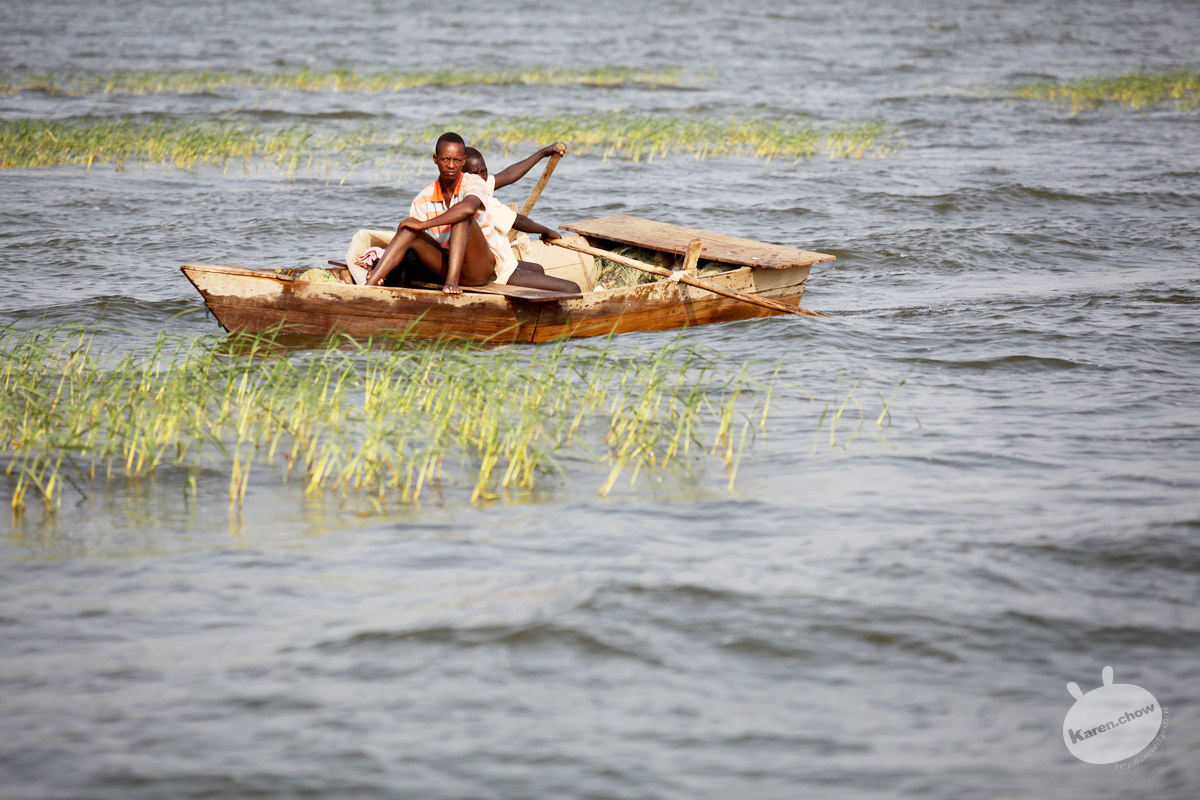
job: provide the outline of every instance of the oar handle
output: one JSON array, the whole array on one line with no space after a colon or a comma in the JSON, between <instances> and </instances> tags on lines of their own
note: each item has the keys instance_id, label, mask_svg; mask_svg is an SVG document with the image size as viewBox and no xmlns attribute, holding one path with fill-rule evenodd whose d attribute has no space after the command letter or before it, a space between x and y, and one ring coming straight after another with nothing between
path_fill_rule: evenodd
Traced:
<instances>
[{"instance_id":1,"label":"oar handle","mask_svg":"<svg viewBox=\"0 0 1200 800\"><path fill-rule=\"evenodd\" d=\"M635 259L580 243L574 239L555 239L551 244L605 259L653 274L671 278L709 292L780 312L802 315L823 317L827 315L770 299L747 294L734 289L696 278L682 271L676 272Z\"/></svg>"},{"instance_id":2,"label":"oar handle","mask_svg":"<svg viewBox=\"0 0 1200 800\"><path fill-rule=\"evenodd\" d=\"M540 177L519 213L523 215L528 216L548 182L558 162L561 158L562 154L556 152L550 158Z\"/></svg>"}]
</instances>

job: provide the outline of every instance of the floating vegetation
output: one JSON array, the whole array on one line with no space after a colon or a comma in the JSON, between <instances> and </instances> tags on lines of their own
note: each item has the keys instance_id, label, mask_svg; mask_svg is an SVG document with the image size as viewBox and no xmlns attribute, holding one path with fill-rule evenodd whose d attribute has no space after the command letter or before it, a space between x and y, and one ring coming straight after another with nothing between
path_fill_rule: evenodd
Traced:
<instances>
[{"instance_id":1,"label":"floating vegetation","mask_svg":"<svg viewBox=\"0 0 1200 800\"><path fill-rule=\"evenodd\" d=\"M0 94L29 90L61 95L110 94L185 94L210 93L232 88L252 88L295 91L368 92L389 92L421 87L522 84L537 85L574 85L609 87L631 84L666 86L679 84L681 71L677 68L647 70L609 65L580 69L540 65L523 68L503 68L492 70L429 70L362 72L349 69L316 69L307 67L272 73L218 70L162 71L142 71L99 74L7 76L0 78Z\"/></svg>"},{"instance_id":2,"label":"floating vegetation","mask_svg":"<svg viewBox=\"0 0 1200 800\"><path fill-rule=\"evenodd\" d=\"M1134 109L1171 103L1180 111L1191 111L1200 108L1200 71L1176 71L1162 73L1146 72L1134 72L1111 78L1089 78L1059 83L1041 83L1022 85L1015 88L1014 93L1020 97L1054 100L1068 106L1073 114L1099 107L1103 102L1114 102Z\"/></svg>"},{"instance_id":3,"label":"floating vegetation","mask_svg":"<svg viewBox=\"0 0 1200 800\"><path fill-rule=\"evenodd\" d=\"M680 116L629 115L613 112L607 114L497 120L481 128L468 122L452 122L436 129L405 130L369 125L347 130L307 126L269 127L222 121L190 123L163 120L142 124L125 121L87 122L28 120L0 123L0 168L40 167L53 165L139 162L173 164L185 169L201 164L225 165L238 161L261 160L291 174L298 170L372 163L377 166L395 162L397 150L411 154L425 153L442 130L458 128L482 148L499 148L507 152L522 144L563 141L575 152L601 152L606 159L618 155L635 159L686 153L698 159L743 155L799 160L819 155L849 159L890 154L889 130L879 121L826 128L812 123L753 117L727 120Z\"/></svg>"},{"instance_id":4,"label":"floating vegetation","mask_svg":"<svg viewBox=\"0 0 1200 800\"><path fill-rule=\"evenodd\" d=\"M615 111L609 113L503 119L478 128L465 121L455 127L473 142L497 144L507 152L524 143L561 140L577 151L602 153L605 158L621 155L636 160L683 153L700 159L751 154L762 159L785 158L796 161L822 155L831 158L854 159L891 154L890 131L880 120L831 126L795 119L741 116L731 119L686 115L631 114ZM430 128L424 135L435 136Z\"/></svg>"},{"instance_id":5,"label":"floating vegetation","mask_svg":"<svg viewBox=\"0 0 1200 800\"><path fill-rule=\"evenodd\" d=\"M0 331L0 481L16 514L37 500L52 514L67 491L87 495L92 487L116 480L139 481L166 471L183 476L191 492L215 474L227 476L230 511L244 504L250 480L299 482L307 494L331 493L380 510L454 492L474 503L531 490L544 475L566 474L563 461L592 465L597 492L605 496L627 475L631 486L647 471L674 468L687 477L705 459L724 464L732 488L742 447L765 428L772 387L757 385L742 373L722 378L702 350L673 343L641 354L608 344L582 346L565 342L538 348L483 349L406 340L386 347L337 339L336 345L281 357L271 337L230 337L219 348L161 335L147 355L123 357L96 351L90 334L48 330L19 333L10 328Z\"/></svg>"},{"instance_id":6,"label":"floating vegetation","mask_svg":"<svg viewBox=\"0 0 1200 800\"><path fill-rule=\"evenodd\" d=\"M122 165L130 161L173 164L184 169L201 164L225 164L231 161L256 159L263 160L289 172L313 166L319 153L333 149L353 150L364 147L378 132L365 129L347 132L323 131L304 126L270 128L218 122L186 123L159 121L144 124L122 121L91 123L25 120L0 123L0 168L35 167L74 164L90 167L96 162Z\"/></svg>"}]
</instances>

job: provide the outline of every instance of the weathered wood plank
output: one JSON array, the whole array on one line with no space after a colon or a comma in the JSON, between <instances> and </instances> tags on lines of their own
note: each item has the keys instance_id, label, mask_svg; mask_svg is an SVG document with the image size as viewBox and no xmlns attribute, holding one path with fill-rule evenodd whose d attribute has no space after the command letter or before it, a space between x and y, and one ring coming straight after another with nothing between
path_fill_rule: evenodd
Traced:
<instances>
[{"instance_id":1,"label":"weathered wood plank","mask_svg":"<svg viewBox=\"0 0 1200 800\"><path fill-rule=\"evenodd\" d=\"M560 338L599 336L639 331L663 331L705 324L781 315L777 312L703 292L704 298L683 298L678 302L661 304L641 303L630 297L612 297L596 303L590 314L565 315L558 309L543 305L533 342L544 342ZM793 294L779 294L776 298L786 302L798 302L803 295L802 291ZM668 291L687 294L686 286L672 285ZM654 285L644 285L634 290L638 293L649 293Z\"/></svg>"},{"instance_id":2,"label":"weathered wood plank","mask_svg":"<svg viewBox=\"0 0 1200 800\"><path fill-rule=\"evenodd\" d=\"M578 299L582 297L582 293L570 293L545 290L494 283L479 286L460 285L464 293L474 293L498 295L533 302L550 302L571 299ZM441 291L442 285L417 281L413 281L411 285L421 288Z\"/></svg>"},{"instance_id":3,"label":"weathered wood plank","mask_svg":"<svg viewBox=\"0 0 1200 800\"><path fill-rule=\"evenodd\" d=\"M685 254L691 241L699 238L703 243L699 257L723 263L766 269L783 269L834 260L835 256L817 252L785 247L624 215L619 215L565 225L561 227L582 235L674 254Z\"/></svg>"},{"instance_id":4,"label":"weathered wood plank","mask_svg":"<svg viewBox=\"0 0 1200 800\"><path fill-rule=\"evenodd\" d=\"M672 282L680 282L747 303L771 309L778 312L812 316L825 316L825 315L802 308L781 303L770 298L762 297L740 291L719 283L699 279L690 274L687 268L675 272L631 258L580 243L584 240L579 235L554 240L555 245L581 251L641 270L666 277ZM694 262L694 246L700 240L693 240L689 246L689 258Z\"/></svg>"},{"instance_id":5,"label":"weathered wood plank","mask_svg":"<svg viewBox=\"0 0 1200 800\"><path fill-rule=\"evenodd\" d=\"M282 321L288 331L310 334L347 333L356 337L398 332L411 328L414 334L425 337L507 341L530 341L537 318L537 305L514 304L506 298L493 295L445 295L440 291L387 287L367 287L350 284L297 282L278 278L269 273L222 265L185 265L182 269L226 330L265 331Z\"/></svg>"},{"instance_id":6,"label":"weathered wood plank","mask_svg":"<svg viewBox=\"0 0 1200 800\"><path fill-rule=\"evenodd\" d=\"M780 312L721 297L699 288L667 281L590 293L581 300L554 305L542 304L533 341L540 342L563 337L599 336L625 332L667 330L704 324L776 315ZM745 267L710 277L712 282L744 292L755 292L781 302L796 304L802 298L810 271L808 267L765 273Z\"/></svg>"}]
</instances>

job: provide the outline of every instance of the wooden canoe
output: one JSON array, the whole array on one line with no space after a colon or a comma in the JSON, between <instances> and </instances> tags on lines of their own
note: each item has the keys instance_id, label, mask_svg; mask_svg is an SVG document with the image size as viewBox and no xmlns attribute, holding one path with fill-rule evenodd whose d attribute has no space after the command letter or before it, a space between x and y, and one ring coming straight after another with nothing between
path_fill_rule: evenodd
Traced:
<instances>
[{"instance_id":1,"label":"wooden canoe","mask_svg":"<svg viewBox=\"0 0 1200 800\"><path fill-rule=\"evenodd\" d=\"M529 243L528 259L544 265L548 274L576 281L583 294L567 295L494 285L447 296L438 289L355 286L346 268L330 269L337 282L311 282L294 279L298 270L267 271L228 265L183 265L182 270L199 292L210 310L226 330L259 333L271 330L321 336L339 332L357 337L408 334L426 338L463 339L503 343L541 342L560 338L667 329L774 315L775 311L669 280L612 289L596 288L597 266L592 256L536 242ZM832 255L781 247L629 217L611 217L565 226L584 243L606 249L623 243L658 252L666 263L682 260L690 242L702 239L700 258L734 268L704 277L706 281L752 295L796 305L802 298L812 263L833 260Z\"/></svg>"}]
</instances>

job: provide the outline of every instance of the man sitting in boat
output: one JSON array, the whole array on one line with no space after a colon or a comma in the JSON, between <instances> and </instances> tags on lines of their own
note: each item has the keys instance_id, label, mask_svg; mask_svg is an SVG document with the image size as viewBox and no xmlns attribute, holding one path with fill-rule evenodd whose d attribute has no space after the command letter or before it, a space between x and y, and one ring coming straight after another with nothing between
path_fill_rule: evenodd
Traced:
<instances>
[{"instance_id":1,"label":"man sitting in boat","mask_svg":"<svg viewBox=\"0 0 1200 800\"><path fill-rule=\"evenodd\" d=\"M464 173L476 175L486 180L488 193L487 208L498 231L507 237L509 230L515 230L529 234L540 234L542 241L546 243L563 237L556 230L544 226L517 212L494 197L495 190L511 184L523 177L541 159L551 155L565 155L566 145L560 142L541 149L526 159L511 165L495 175L489 175L485 159L478 149L465 147L466 161L463 168ZM575 282L546 275L542 266L533 262L518 260L516 269L508 277L506 284L574 293L581 291Z\"/></svg>"},{"instance_id":2,"label":"man sitting in boat","mask_svg":"<svg viewBox=\"0 0 1200 800\"><path fill-rule=\"evenodd\" d=\"M443 293L461 294L460 282L471 287L494 281L505 283L517 269L517 261L506 238L496 227L487 207L489 195L485 181L478 176L464 173L465 143L459 134L447 132L437 140L433 157L439 172L439 178L423 189L410 206L409 216L397 226L396 234L367 275L367 285L382 285L389 273L411 253L423 268L443 282ZM532 283L525 282L519 285L552 288L543 282L555 280L555 290L567 282L530 272Z\"/></svg>"},{"instance_id":3,"label":"man sitting in boat","mask_svg":"<svg viewBox=\"0 0 1200 800\"><path fill-rule=\"evenodd\" d=\"M396 234L367 275L367 285L382 285L387 276L411 251L422 266L443 282L443 293L461 294L460 281L468 285L482 285L494 280L503 249L512 250L495 229L485 207L486 185L481 178L462 174L465 142L457 133L446 132L437 140L433 157L439 172L437 180L425 187L410 205L409 216L397 225Z\"/></svg>"}]
</instances>

